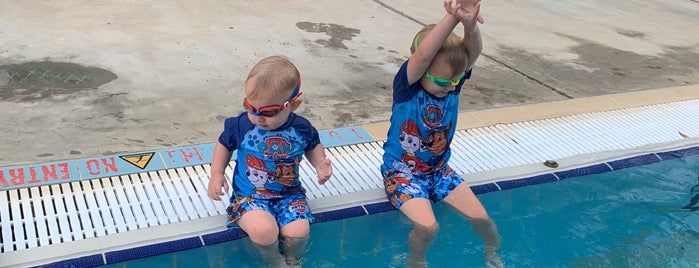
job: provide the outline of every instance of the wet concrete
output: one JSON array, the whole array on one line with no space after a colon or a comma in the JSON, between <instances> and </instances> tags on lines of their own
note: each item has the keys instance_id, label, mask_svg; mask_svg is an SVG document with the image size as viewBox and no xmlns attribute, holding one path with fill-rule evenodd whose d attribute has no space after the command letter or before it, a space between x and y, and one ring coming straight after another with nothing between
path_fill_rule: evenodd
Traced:
<instances>
[{"instance_id":1,"label":"wet concrete","mask_svg":"<svg viewBox=\"0 0 699 268\"><path fill-rule=\"evenodd\" d=\"M307 31L305 32L320 33L324 33L330 37L328 40L324 39L319 39L314 42L329 47L348 49L342 42L346 40L349 41L354 37L358 35L361 31L357 29L348 28L344 26L331 23L321 23L303 22L299 22L295 25L300 29Z\"/></svg>"},{"instance_id":2,"label":"wet concrete","mask_svg":"<svg viewBox=\"0 0 699 268\"><path fill-rule=\"evenodd\" d=\"M544 85L553 89L562 96L568 98L574 98L595 96L601 93L614 93L619 91L619 85L623 85L623 91L632 91L673 86L699 84L699 73L696 68L687 68L691 62L699 63L699 53L694 52L691 47L678 48L672 47L665 48L665 52L660 55L643 55L581 40L575 40L580 44L573 47L572 51L579 56L572 64L568 63L564 64L542 58L535 54L513 48L504 48L507 52L506 57L518 59L510 65L519 70L527 70L528 75L535 77Z\"/></svg>"},{"instance_id":3,"label":"wet concrete","mask_svg":"<svg viewBox=\"0 0 699 268\"><path fill-rule=\"evenodd\" d=\"M94 89L115 79L118 78L115 74L103 69L92 67L86 67L71 63L55 62L45 61L43 62L32 62L10 65L4 65L0 66L0 101L12 101L29 102L38 101L56 96L80 92L85 89Z\"/></svg>"},{"instance_id":4,"label":"wet concrete","mask_svg":"<svg viewBox=\"0 0 699 268\"><path fill-rule=\"evenodd\" d=\"M390 117L391 85L394 73L408 56L413 35L425 24L437 22L444 14L440 2L428 3L421 0L364 0L269 2L212 1L179 1L103 2L99 5L87 5L79 1L21 2L0 0L0 166L23 164L214 142L221 130L223 119L241 112L242 86L249 69L263 57L279 54L288 56L298 67L303 78L304 104L296 111L321 129L387 121ZM699 23L699 4L691 1L544 1L532 0L520 1L488 0L481 11L487 22L482 26L484 50L462 95L460 110L470 111L699 83L699 33L693 30ZM32 75L16 81L7 71L24 77L17 67L37 65L64 80L61 84Z\"/></svg>"}]
</instances>

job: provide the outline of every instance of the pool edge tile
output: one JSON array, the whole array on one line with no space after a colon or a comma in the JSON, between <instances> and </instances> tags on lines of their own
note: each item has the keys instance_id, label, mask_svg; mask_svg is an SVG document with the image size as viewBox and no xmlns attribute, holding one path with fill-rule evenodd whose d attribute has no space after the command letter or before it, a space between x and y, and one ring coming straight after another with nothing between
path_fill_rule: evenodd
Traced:
<instances>
[{"instance_id":1,"label":"pool edge tile","mask_svg":"<svg viewBox=\"0 0 699 268\"><path fill-rule=\"evenodd\" d=\"M322 212L313 214L314 219L315 219L314 223L318 223L354 217L367 215L367 213L362 206L353 206L355 207L344 208L344 209Z\"/></svg>"},{"instance_id":2,"label":"pool edge tile","mask_svg":"<svg viewBox=\"0 0 699 268\"><path fill-rule=\"evenodd\" d=\"M504 181L495 182L500 188L502 190L507 190L520 187L539 184L553 182L558 180L554 174L550 173L524 178Z\"/></svg>"},{"instance_id":3,"label":"pool edge tile","mask_svg":"<svg viewBox=\"0 0 699 268\"><path fill-rule=\"evenodd\" d=\"M699 146L695 147L692 147L683 149L664 152L656 153L662 160L667 160L684 157L696 155L699 155Z\"/></svg>"},{"instance_id":4,"label":"pool edge tile","mask_svg":"<svg viewBox=\"0 0 699 268\"><path fill-rule=\"evenodd\" d=\"M553 173L560 179L564 179L577 177L596 174L612 171L612 169L605 163L599 163L601 164L596 164L568 170Z\"/></svg>"},{"instance_id":5,"label":"pool edge tile","mask_svg":"<svg viewBox=\"0 0 699 268\"><path fill-rule=\"evenodd\" d=\"M628 158L617 160L606 162L613 170L617 170L631 167L644 165L659 162L663 160L655 153L650 153L652 154L647 154Z\"/></svg>"},{"instance_id":6,"label":"pool edge tile","mask_svg":"<svg viewBox=\"0 0 699 268\"><path fill-rule=\"evenodd\" d=\"M175 240L172 241L136 247L122 250L104 252L106 264L111 264L125 261L133 259L148 257L172 252L185 250L204 246L199 236Z\"/></svg>"},{"instance_id":7,"label":"pool edge tile","mask_svg":"<svg viewBox=\"0 0 699 268\"><path fill-rule=\"evenodd\" d=\"M376 203L364 205L364 207L368 213L368 215L384 212L391 211L396 209L389 201L385 201L385 202Z\"/></svg>"},{"instance_id":8,"label":"pool edge tile","mask_svg":"<svg viewBox=\"0 0 699 268\"><path fill-rule=\"evenodd\" d=\"M238 228L233 228L215 233L205 234L201 236L204 243L204 246L222 243L228 241L237 240L248 236L242 229Z\"/></svg>"},{"instance_id":9,"label":"pool edge tile","mask_svg":"<svg viewBox=\"0 0 699 268\"><path fill-rule=\"evenodd\" d=\"M494 183L486 183L488 184L483 184L472 186L470 186L472 191L477 195L480 194L494 191L498 191L500 190L499 186Z\"/></svg>"},{"instance_id":10,"label":"pool edge tile","mask_svg":"<svg viewBox=\"0 0 699 268\"><path fill-rule=\"evenodd\" d=\"M86 256L63 260L43 265L31 266L37 268L52 267L96 267L105 265L104 259L102 254L94 254Z\"/></svg>"}]
</instances>

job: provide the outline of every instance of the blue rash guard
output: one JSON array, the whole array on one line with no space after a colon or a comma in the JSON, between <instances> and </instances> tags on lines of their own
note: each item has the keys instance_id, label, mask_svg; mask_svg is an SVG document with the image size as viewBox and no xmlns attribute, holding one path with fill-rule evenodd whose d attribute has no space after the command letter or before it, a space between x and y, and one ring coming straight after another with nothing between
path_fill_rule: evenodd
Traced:
<instances>
[{"instance_id":1,"label":"blue rash guard","mask_svg":"<svg viewBox=\"0 0 699 268\"><path fill-rule=\"evenodd\" d=\"M444 97L437 97L427 92L419 81L408 86L407 69L407 60L395 76L393 83L393 97L392 114L386 142L383 146L384 151L381 169L383 174L398 172L420 176L432 174L446 167L451 154L449 147L455 132L458 114L459 96L463 83L472 75L470 70L453 91L449 93Z\"/></svg>"},{"instance_id":2,"label":"blue rash guard","mask_svg":"<svg viewBox=\"0 0 699 268\"><path fill-rule=\"evenodd\" d=\"M236 150L236 163L233 174L233 184L234 194L231 198L232 203L235 196L250 197L257 199L274 199L283 198L297 193L306 194L299 178L299 165L306 151L311 150L320 143L318 132L307 119L293 113L289 115L287 122L277 129L270 131L261 129L250 122L245 111L238 116L225 119L224 129L218 140L223 145L230 151Z\"/></svg>"}]
</instances>

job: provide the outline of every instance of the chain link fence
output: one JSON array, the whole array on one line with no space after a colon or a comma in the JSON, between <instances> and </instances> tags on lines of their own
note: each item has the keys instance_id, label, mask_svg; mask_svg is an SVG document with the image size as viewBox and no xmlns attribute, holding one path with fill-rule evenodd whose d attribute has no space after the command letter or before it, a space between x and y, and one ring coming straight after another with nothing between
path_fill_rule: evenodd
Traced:
<instances>
[{"instance_id":1,"label":"chain link fence","mask_svg":"<svg viewBox=\"0 0 699 268\"><path fill-rule=\"evenodd\" d=\"M85 72L59 72L43 69L33 68L35 69L23 70L7 70L7 79L9 84L42 84L55 86L59 86L67 84L70 85L76 85L92 81L94 77L92 74Z\"/></svg>"},{"instance_id":2,"label":"chain link fence","mask_svg":"<svg viewBox=\"0 0 699 268\"><path fill-rule=\"evenodd\" d=\"M32 101L47 98L51 96L70 94L79 90L88 89L95 89L117 78L115 74L106 70L94 67L87 67L72 63L44 61L46 62L30 62L21 64L9 65L0 65L0 101Z\"/></svg>"}]
</instances>

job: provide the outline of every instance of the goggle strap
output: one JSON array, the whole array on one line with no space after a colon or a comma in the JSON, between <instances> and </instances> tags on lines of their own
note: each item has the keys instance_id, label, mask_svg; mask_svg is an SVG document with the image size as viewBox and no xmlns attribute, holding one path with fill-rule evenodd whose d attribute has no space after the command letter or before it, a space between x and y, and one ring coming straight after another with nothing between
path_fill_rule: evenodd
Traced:
<instances>
[{"instance_id":1,"label":"goggle strap","mask_svg":"<svg viewBox=\"0 0 699 268\"><path fill-rule=\"evenodd\" d=\"M416 51L417 51L419 42L419 34L416 34L414 38L413 50Z\"/></svg>"},{"instance_id":2,"label":"goggle strap","mask_svg":"<svg viewBox=\"0 0 699 268\"><path fill-rule=\"evenodd\" d=\"M299 79L299 83L295 86L294 90L288 99L288 100L292 100L293 99L299 95L301 94L299 94L301 82Z\"/></svg>"}]
</instances>

